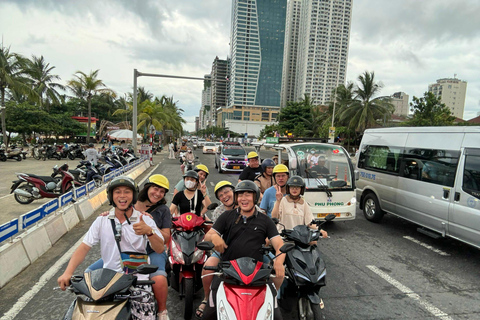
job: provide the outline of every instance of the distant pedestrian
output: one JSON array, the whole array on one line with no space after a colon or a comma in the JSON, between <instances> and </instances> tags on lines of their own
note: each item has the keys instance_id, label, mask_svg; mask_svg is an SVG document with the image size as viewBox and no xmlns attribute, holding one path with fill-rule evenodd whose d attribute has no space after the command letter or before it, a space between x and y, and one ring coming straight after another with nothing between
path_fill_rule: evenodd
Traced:
<instances>
[{"instance_id":1,"label":"distant pedestrian","mask_svg":"<svg viewBox=\"0 0 480 320\"><path fill-rule=\"evenodd\" d=\"M169 159L175 159L174 149L174 145L173 142L170 142L169 147Z\"/></svg>"},{"instance_id":2,"label":"distant pedestrian","mask_svg":"<svg viewBox=\"0 0 480 320\"><path fill-rule=\"evenodd\" d=\"M86 158L86 160L90 161L95 165L97 165L97 161L100 157L100 156L93 143L89 143L89 147L83 152Z\"/></svg>"}]
</instances>

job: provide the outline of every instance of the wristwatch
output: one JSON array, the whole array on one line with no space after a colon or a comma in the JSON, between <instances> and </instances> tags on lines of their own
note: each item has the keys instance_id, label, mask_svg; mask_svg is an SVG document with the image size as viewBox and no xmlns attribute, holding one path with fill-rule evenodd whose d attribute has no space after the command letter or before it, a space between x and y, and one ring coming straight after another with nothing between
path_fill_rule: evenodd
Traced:
<instances>
[{"instance_id":1,"label":"wristwatch","mask_svg":"<svg viewBox=\"0 0 480 320\"><path fill-rule=\"evenodd\" d=\"M152 228L150 233L146 235L149 237L152 236L157 232L154 231L156 230Z\"/></svg>"}]
</instances>

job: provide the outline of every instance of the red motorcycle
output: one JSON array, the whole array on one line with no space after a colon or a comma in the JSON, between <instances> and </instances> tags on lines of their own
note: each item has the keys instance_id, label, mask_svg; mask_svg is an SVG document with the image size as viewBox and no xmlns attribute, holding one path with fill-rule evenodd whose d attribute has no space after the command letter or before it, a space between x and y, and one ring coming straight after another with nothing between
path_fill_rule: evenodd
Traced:
<instances>
[{"instance_id":1,"label":"red motorcycle","mask_svg":"<svg viewBox=\"0 0 480 320\"><path fill-rule=\"evenodd\" d=\"M10 193L14 193L15 200L21 204L28 204L37 199L46 198L56 198L63 194L72 190L76 187L82 186L82 184L75 180L73 175L68 170L68 165L66 164L59 167L57 166L53 167L53 172L51 176L38 176L33 174L21 173L16 173L18 180L14 181Z\"/></svg>"},{"instance_id":2,"label":"red motorcycle","mask_svg":"<svg viewBox=\"0 0 480 320\"><path fill-rule=\"evenodd\" d=\"M193 312L193 301L195 293L202 288L201 274L203 266L207 258L205 251L197 248L197 244L203 240L205 233L205 229L212 224L206 221L202 217L198 216L194 213L183 213L180 217L172 219L172 234L169 247L169 260L172 271L171 287L175 290L179 292L180 298L185 298L184 315L184 319L191 319Z\"/></svg>"}]
</instances>

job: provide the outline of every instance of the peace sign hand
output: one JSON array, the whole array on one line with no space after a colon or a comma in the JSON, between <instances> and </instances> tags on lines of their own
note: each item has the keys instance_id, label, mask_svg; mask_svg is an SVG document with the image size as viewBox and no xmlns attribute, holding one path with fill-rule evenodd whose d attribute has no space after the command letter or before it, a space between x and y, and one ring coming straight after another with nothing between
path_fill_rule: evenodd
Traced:
<instances>
[{"instance_id":1,"label":"peace sign hand","mask_svg":"<svg viewBox=\"0 0 480 320\"><path fill-rule=\"evenodd\" d=\"M281 187L277 185L275 185L276 192L275 196L277 201L281 201L282 197L283 199L283 194L281 190Z\"/></svg>"}]
</instances>

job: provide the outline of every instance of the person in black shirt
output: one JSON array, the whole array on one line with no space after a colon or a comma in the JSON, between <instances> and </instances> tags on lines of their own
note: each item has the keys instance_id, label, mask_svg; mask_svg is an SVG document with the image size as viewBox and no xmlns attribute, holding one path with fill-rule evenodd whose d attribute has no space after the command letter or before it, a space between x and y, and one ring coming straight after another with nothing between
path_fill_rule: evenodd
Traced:
<instances>
[{"instance_id":1,"label":"person in black shirt","mask_svg":"<svg viewBox=\"0 0 480 320\"><path fill-rule=\"evenodd\" d=\"M284 243L278 232L274 223L267 215L257 212L256 205L260 196L260 190L254 182L250 181L242 181L235 186L234 198L238 208L222 213L214 224L212 228L205 236L205 241L211 241L214 245L217 252L221 253L221 260L231 260L243 257L251 257L258 261L262 261L263 257L261 249L265 243L265 239L268 238L279 256L274 261L273 266L276 276L273 281L277 290L279 289L283 281L285 273L284 264L285 255L281 254L279 249ZM202 319L215 319L215 308L210 307L208 303ZM213 295L215 296L216 288L212 285ZM277 307L275 313L279 312Z\"/></svg>"},{"instance_id":2,"label":"person in black shirt","mask_svg":"<svg viewBox=\"0 0 480 320\"><path fill-rule=\"evenodd\" d=\"M245 167L239 177L238 183L244 180L247 180L254 181L257 176L263 173L263 169L260 165L259 158L258 154L253 151L248 153L247 157L248 161L248 166Z\"/></svg>"},{"instance_id":3,"label":"person in black shirt","mask_svg":"<svg viewBox=\"0 0 480 320\"><path fill-rule=\"evenodd\" d=\"M199 182L199 178L198 173L192 170L188 170L183 177L185 182L186 189L177 193L174 197L171 204L170 209L172 216L180 215L184 213L192 212L199 216L204 216L201 214L203 206L208 207L211 202L206 192L207 187L205 183Z\"/></svg>"}]
</instances>

